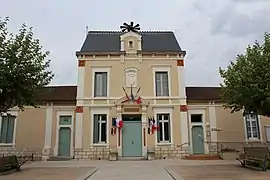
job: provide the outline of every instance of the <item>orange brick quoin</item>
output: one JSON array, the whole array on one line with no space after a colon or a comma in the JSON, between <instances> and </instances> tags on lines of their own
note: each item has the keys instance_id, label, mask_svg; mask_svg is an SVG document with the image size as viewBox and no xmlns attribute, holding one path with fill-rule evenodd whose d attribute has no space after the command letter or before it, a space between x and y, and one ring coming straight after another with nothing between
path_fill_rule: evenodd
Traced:
<instances>
[{"instance_id":1,"label":"orange brick quoin","mask_svg":"<svg viewBox=\"0 0 270 180\"><path fill-rule=\"evenodd\" d=\"M77 106L75 111L77 112L75 113L83 113L83 107L81 106Z\"/></svg>"},{"instance_id":2,"label":"orange brick quoin","mask_svg":"<svg viewBox=\"0 0 270 180\"><path fill-rule=\"evenodd\" d=\"M177 60L177 66L184 66L184 60Z\"/></svg>"},{"instance_id":3,"label":"orange brick quoin","mask_svg":"<svg viewBox=\"0 0 270 180\"><path fill-rule=\"evenodd\" d=\"M85 67L85 60L79 60L78 66L81 67Z\"/></svg>"},{"instance_id":4,"label":"orange brick quoin","mask_svg":"<svg viewBox=\"0 0 270 180\"><path fill-rule=\"evenodd\" d=\"M187 105L180 105L180 111L183 112L187 112L188 110L188 109Z\"/></svg>"}]
</instances>

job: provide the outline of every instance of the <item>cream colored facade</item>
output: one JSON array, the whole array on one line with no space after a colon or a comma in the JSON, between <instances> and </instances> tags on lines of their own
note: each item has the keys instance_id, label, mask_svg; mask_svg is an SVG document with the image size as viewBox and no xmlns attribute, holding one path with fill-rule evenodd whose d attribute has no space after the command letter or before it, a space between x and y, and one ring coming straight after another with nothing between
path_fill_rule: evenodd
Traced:
<instances>
[{"instance_id":1,"label":"cream colored facade","mask_svg":"<svg viewBox=\"0 0 270 180\"><path fill-rule=\"evenodd\" d=\"M256 126L249 132L246 119L242 116L241 112L231 114L228 110L225 110L219 100L208 99L202 100L187 100L184 71L184 54L178 53L136 53L142 49L141 35L130 32L121 36L120 40L121 48L121 53L110 54L102 53L97 54L93 53L78 54L78 73L77 96L74 102L62 103L51 101L39 108L26 107L25 112L20 112L15 108L10 111L15 116L15 120L12 141L5 142L1 138L0 153L5 154L33 154L38 159L46 159L68 153L68 157L79 159L108 159L110 152L117 152L119 157L123 157L123 131L126 125L113 133L112 118L121 118L125 115L140 115L141 139L141 157L146 157L149 151L154 151L157 158L180 158L186 155L201 152L205 154L216 153L220 144L233 148L231 144L252 143L265 143L270 141L270 118L258 117L258 123L251 123L251 127ZM157 119L159 114L168 114L169 141L163 134L163 141L159 140L158 131L154 131L154 134L148 133L149 125L149 118ZM166 72L168 76L168 95L160 97L156 93L156 79L155 72ZM100 97L95 97L95 74L107 72L106 96ZM98 141L95 143L94 130L94 115L106 115L105 124L106 128L104 138L99 131ZM129 101L122 103L126 98L122 88L123 86L130 95L132 83L133 93L140 87L138 94L135 98L141 97L143 101L139 104ZM198 139L202 140L203 149L198 148ZM0 118L0 131L3 123L4 119ZM195 134L201 130L203 134ZM68 138L62 137L66 134ZM100 127L100 131L105 131ZM132 46L129 45L132 40Z\"/></svg>"},{"instance_id":2,"label":"cream colored facade","mask_svg":"<svg viewBox=\"0 0 270 180\"><path fill-rule=\"evenodd\" d=\"M76 134L75 149L80 152L90 148L97 149L103 149L104 152L115 150L118 152L118 156L122 157L122 130L118 131L112 136L108 130L107 135L108 141L104 144L93 144L93 115L101 112L107 115L107 129L111 130L112 126L111 120L114 116L122 120L122 115L131 114L141 114L142 142L142 152L141 157L146 157L149 149L161 146L175 149L178 145L179 149L188 148L187 112L180 112L180 105L186 106L186 98L184 82L184 68L183 66L184 54L169 54L164 53L160 54L153 54L145 55L136 53L141 50L141 36L135 33L130 32L121 36L121 50L126 53L115 55L105 54L99 55L78 55L79 65L78 75L79 79L77 94L77 106L82 106L84 110L76 114ZM156 117L158 113L168 113L170 116L170 141L157 143L156 134L149 134L148 131L149 126L148 119L152 117ZM108 76L107 83L107 97L94 97L94 78L96 72L106 72ZM156 96L155 85L155 72L166 72L168 76L168 96L160 97ZM125 97L122 87L124 87L129 95L132 89L128 81L132 81L132 86L134 93L140 86L140 92L137 94L143 99L140 105L131 102L121 103ZM133 79L129 79L129 70L133 70ZM128 112L129 108L137 108L137 112ZM134 43L131 49L128 45L130 40Z\"/></svg>"},{"instance_id":3,"label":"cream colored facade","mask_svg":"<svg viewBox=\"0 0 270 180\"><path fill-rule=\"evenodd\" d=\"M14 129L13 142L10 144L0 143L0 153L5 154L30 155L34 154L34 160L47 159L51 156L58 156L58 149L59 119L60 115L72 115L73 121L72 131L73 141L70 146L71 150L70 156L72 157L76 155L75 146L76 142L75 138L76 130L75 124L76 124L75 114L76 106L54 106L53 104L46 106L42 106L39 108L35 108L27 107L24 112L19 112L16 110L9 111L13 114L17 116ZM241 112L231 114L229 110L225 110L221 104L194 103L193 102L188 105L188 143L190 148L190 152L192 155L192 140L191 127L196 124L190 122L191 114L203 114L203 122L202 124L205 130L205 149L207 153L215 152L215 147L217 143L224 146L223 148L241 148L242 144L252 143L250 144L258 143L262 144L269 143L269 136L266 131L270 129L270 119L265 117L260 116L259 119L260 138L256 139L247 139L246 124ZM109 149L117 148L117 135L110 135L109 130L108 133L109 143L103 146L100 146L91 144L92 132L90 119L85 117L91 117L90 107L84 107L84 119L82 136L83 154L80 149L77 153L80 159L96 159L100 158L107 159L108 157ZM169 152L173 154L174 149L181 149L181 156L185 155L184 149L176 146L182 145L181 138L174 138L174 144L167 145L163 145L156 143L156 136L147 134L147 148L154 147L157 151L167 146L167 155L164 150L163 156L168 158L173 157ZM181 134L181 129L180 122L177 122L172 125L180 127L173 129L174 136ZM216 127L221 131L216 131L210 129ZM213 119L216 119L216 126L213 125ZM99 152L104 152L104 154L97 153ZM210 138L208 132L210 130ZM100 109L99 107L94 110Z\"/></svg>"}]
</instances>

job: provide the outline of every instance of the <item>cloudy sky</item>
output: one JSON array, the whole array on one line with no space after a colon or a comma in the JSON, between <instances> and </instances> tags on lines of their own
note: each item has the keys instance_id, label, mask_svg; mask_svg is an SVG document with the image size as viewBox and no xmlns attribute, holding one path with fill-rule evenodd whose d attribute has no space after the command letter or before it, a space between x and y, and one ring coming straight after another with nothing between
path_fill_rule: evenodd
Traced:
<instances>
[{"instance_id":1,"label":"cloudy sky","mask_svg":"<svg viewBox=\"0 0 270 180\"><path fill-rule=\"evenodd\" d=\"M182 48L187 51L186 62L186 84L189 86L215 86L219 84L221 80L218 73L218 67L226 67L229 61L235 59L236 54L244 52L247 45L263 38L264 31L270 32L270 0L132 0L78 0L74 1L68 0L2 0L0 8L0 17L9 16L11 21L9 25L10 31L16 32L24 21L29 26L34 26L35 36L39 38L46 49L51 52L52 68L56 75L52 83L53 85L68 84L76 84L76 70L77 64L75 55L75 51L80 49L85 37L86 25L89 26L89 30L119 30L119 26L124 22L130 22L131 20L141 25L142 30L173 30L176 34L178 40Z\"/></svg>"}]
</instances>

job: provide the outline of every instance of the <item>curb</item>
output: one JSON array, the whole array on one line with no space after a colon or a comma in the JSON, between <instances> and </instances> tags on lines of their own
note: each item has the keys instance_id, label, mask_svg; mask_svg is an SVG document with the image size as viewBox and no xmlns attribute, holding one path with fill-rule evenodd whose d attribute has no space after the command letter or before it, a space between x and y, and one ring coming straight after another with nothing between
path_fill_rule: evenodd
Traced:
<instances>
[{"instance_id":1,"label":"curb","mask_svg":"<svg viewBox=\"0 0 270 180\"><path fill-rule=\"evenodd\" d=\"M8 171L2 172L1 171L0 176L9 174L17 172L16 169L13 169Z\"/></svg>"},{"instance_id":2,"label":"curb","mask_svg":"<svg viewBox=\"0 0 270 180\"><path fill-rule=\"evenodd\" d=\"M165 170L170 176L173 180L185 180L179 175L177 174L179 173L174 172L176 171L170 170L167 168L165 168Z\"/></svg>"},{"instance_id":3,"label":"curb","mask_svg":"<svg viewBox=\"0 0 270 180\"><path fill-rule=\"evenodd\" d=\"M99 170L97 167L95 167L82 176L76 179L79 180L87 180Z\"/></svg>"}]
</instances>

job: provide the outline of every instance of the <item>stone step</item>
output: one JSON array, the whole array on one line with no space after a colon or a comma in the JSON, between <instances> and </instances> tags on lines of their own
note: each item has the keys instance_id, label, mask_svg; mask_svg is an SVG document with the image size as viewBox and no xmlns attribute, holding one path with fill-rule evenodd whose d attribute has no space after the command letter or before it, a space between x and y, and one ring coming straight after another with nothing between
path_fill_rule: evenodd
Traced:
<instances>
[{"instance_id":1,"label":"stone step","mask_svg":"<svg viewBox=\"0 0 270 180\"><path fill-rule=\"evenodd\" d=\"M72 159L73 159L73 157L69 157L57 156L52 156L54 157L50 157L47 161L68 161Z\"/></svg>"},{"instance_id":2,"label":"stone step","mask_svg":"<svg viewBox=\"0 0 270 180\"><path fill-rule=\"evenodd\" d=\"M147 158L145 157L118 157L118 160L125 161L138 161L147 160Z\"/></svg>"},{"instance_id":3,"label":"stone step","mask_svg":"<svg viewBox=\"0 0 270 180\"><path fill-rule=\"evenodd\" d=\"M197 155L189 155L183 158L183 159L192 160L220 160L223 159L219 156L221 155L216 154L214 155L204 154L201 154Z\"/></svg>"}]
</instances>

